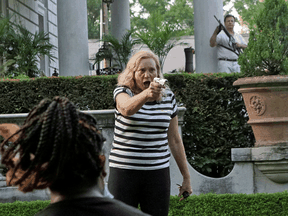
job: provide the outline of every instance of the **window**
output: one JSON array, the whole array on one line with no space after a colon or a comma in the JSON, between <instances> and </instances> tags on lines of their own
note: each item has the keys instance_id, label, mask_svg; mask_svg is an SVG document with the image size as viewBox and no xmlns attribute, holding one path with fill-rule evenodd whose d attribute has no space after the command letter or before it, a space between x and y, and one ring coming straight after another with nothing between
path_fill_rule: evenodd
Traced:
<instances>
[{"instance_id":1,"label":"window","mask_svg":"<svg viewBox=\"0 0 288 216\"><path fill-rule=\"evenodd\" d=\"M41 56L40 63L40 70L43 71L46 75L47 73L47 72L45 68L46 66L46 60L45 56ZM39 32L44 31L45 31L44 26L44 17L42 15L38 14L39 24Z\"/></svg>"},{"instance_id":2,"label":"window","mask_svg":"<svg viewBox=\"0 0 288 216\"><path fill-rule=\"evenodd\" d=\"M7 6L7 1L5 0L1 0L0 3L0 13L5 16L6 16L7 12L6 14Z\"/></svg>"},{"instance_id":3,"label":"window","mask_svg":"<svg viewBox=\"0 0 288 216\"><path fill-rule=\"evenodd\" d=\"M45 7L45 3L47 3L47 0L39 0L38 3L38 20L39 26L38 24L39 30L39 32L44 31L42 32L47 32L48 30L47 13L47 8ZM50 76L49 65L49 58L46 56L41 56L39 68L46 76Z\"/></svg>"}]
</instances>

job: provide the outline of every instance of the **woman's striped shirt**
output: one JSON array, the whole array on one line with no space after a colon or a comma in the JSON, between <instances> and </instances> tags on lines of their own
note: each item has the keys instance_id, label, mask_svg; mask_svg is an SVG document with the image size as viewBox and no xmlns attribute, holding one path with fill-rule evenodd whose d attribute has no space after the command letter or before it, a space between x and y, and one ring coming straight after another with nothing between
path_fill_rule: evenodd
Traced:
<instances>
[{"instance_id":1,"label":"woman's striped shirt","mask_svg":"<svg viewBox=\"0 0 288 216\"><path fill-rule=\"evenodd\" d=\"M154 170L169 167L170 153L168 149L168 138L167 134L170 122L171 119L177 115L178 111L174 94L169 90L165 90L165 95L160 102L146 102L139 111L133 115L128 117L121 114L116 107L115 112L115 118L114 139L109 159L109 166L123 169L144 170ZM134 96L130 89L123 87L117 87L114 91L114 100L119 93L126 93L132 97Z\"/></svg>"}]
</instances>

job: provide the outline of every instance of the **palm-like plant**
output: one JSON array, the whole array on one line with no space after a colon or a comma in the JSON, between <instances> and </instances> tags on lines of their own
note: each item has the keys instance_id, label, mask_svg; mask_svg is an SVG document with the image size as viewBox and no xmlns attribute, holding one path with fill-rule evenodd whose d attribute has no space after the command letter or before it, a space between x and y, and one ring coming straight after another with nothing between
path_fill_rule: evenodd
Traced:
<instances>
[{"instance_id":1,"label":"palm-like plant","mask_svg":"<svg viewBox=\"0 0 288 216\"><path fill-rule=\"evenodd\" d=\"M8 31L7 32L9 25L9 19L5 18L1 15L0 16L0 33L1 39L0 37L1 42L3 41L2 40L5 35ZM2 45L2 43L0 44Z\"/></svg>"},{"instance_id":2,"label":"palm-like plant","mask_svg":"<svg viewBox=\"0 0 288 216\"><path fill-rule=\"evenodd\" d=\"M150 17L149 17L147 22L150 23L150 28L144 31L143 30L137 33L136 32L136 36L140 38L141 42L146 45L153 52L158 56L162 72L165 60L170 50L176 46L181 45L187 45L187 43L179 42L182 31L177 30L177 26L166 23L162 20L160 16L156 13L157 14L150 14Z\"/></svg>"},{"instance_id":3,"label":"palm-like plant","mask_svg":"<svg viewBox=\"0 0 288 216\"><path fill-rule=\"evenodd\" d=\"M48 33L43 32L37 32L33 34L26 29L20 26L18 28L18 43L19 41L18 47L19 53L18 68L20 68L30 77L34 77L40 73L39 68L38 70L37 64L41 58L42 58L46 55L52 62L54 57L51 52L54 47L53 45L49 43L49 37Z\"/></svg>"},{"instance_id":4,"label":"palm-like plant","mask_svg":"<svg viewBox=\"0 0 288 216\"><path fill-rule=\"evenodd\" d=\"M122 36L121 40L119 40L115 37L111 35L106 35L104 36L102 41L106 44L107 50L106 48L104 52L96 53L95 57L94 61L95 60L94 64L96 64L100 62L104 59L109 59L113 58L113 60L117 63L112 66L120 67L121 71L124 69L128 62L134 46L135 45L140 43L140 39L132 39L131 36L133 34L133 30L129 30Z\"/></svg>"},{"instance_id":5,"label":"palm-like plant","mask_svg":"<svg viewBox=\"0 0 288 216\"><path fill-rule=\"evenodd\" d=\"M6 37L8 31L9 23L9 19L4 18L1 14L0 19L0 76L3 77L4 77L5 71L7 70L7 66L9 66L14 63L13 61L9 61L4 63L3 60L3 52L4 40Z\"/></svg>"},{"instance_id":6,"label":"palm-like plant","mask_svg":"<svg viewBox=\"0 0 288 216\"><path fill-rule=\"evenodd\" d=\"M38 68L38 64L39 60L45 56L48 56L49 60L54 60L54 56L52 55L52 51L55 47L49 43L49 37L48 33L40 32L36 32L34 35L25 28L20 25L11 25L7 20L7 18L3 22L1 18L0 27L1 44L0 47L0 55L7 61L10 63L6 66L5 76L14 77L19 75L24 74L30 77L34 77L39 75L40 71Z\"/></svg>"},{"instance_id":7,"label":"palm-like plant","mask_svg":"<svg viewBox=\"0 0 288 216\"><path fill-rule=\"evenodd\" d=\"M15 62L16 61L11 59L3 63L0 67L0 76L1 78L5 77L5 75L7 72L7 68L15 63Z\"/></svg>"}]
</instances>

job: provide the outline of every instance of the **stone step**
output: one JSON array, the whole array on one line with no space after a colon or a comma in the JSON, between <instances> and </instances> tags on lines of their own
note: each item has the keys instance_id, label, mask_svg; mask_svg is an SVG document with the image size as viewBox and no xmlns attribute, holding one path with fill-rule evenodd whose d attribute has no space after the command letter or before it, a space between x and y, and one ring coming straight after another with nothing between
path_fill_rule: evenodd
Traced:
<instances>
[{"instance_id":1,"label":"stone step","mask_svg":"<svg viewBox=\"0 0 288 216\"><path fill-rule=\"evenodd\" d=\"M50 200L50 194L48 190L49 189L41 190L34 190L33 192L25 193L22 192L17 189L17 187L4 187L0 188L0 203L11 203L17 201L26 201L45 200Z\"/></svg>"}]
</instances>

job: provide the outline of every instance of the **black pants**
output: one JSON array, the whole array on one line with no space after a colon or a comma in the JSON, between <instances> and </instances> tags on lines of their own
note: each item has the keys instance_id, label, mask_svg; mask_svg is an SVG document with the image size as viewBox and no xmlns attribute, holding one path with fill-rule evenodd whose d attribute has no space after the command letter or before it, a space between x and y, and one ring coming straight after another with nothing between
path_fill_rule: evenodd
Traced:
<instances>
[{"instance_id":1,"label":"black pants","mask_svg":"<svg viewBox=\"0 0 288 216\"><path fill-rule=\"evenodd\" d=\"M149 170L145 171L139 170L133 170L114 168L110 167L110 172L109 176L108 185L109 191L113 194L115 199L119 200L129 205L137 208L139 203L143 212L150 214L154 216L167 216L169 211L170 191L170 175L169 168L166 168L158 170Z\"/></svg>"}]
</instances>

